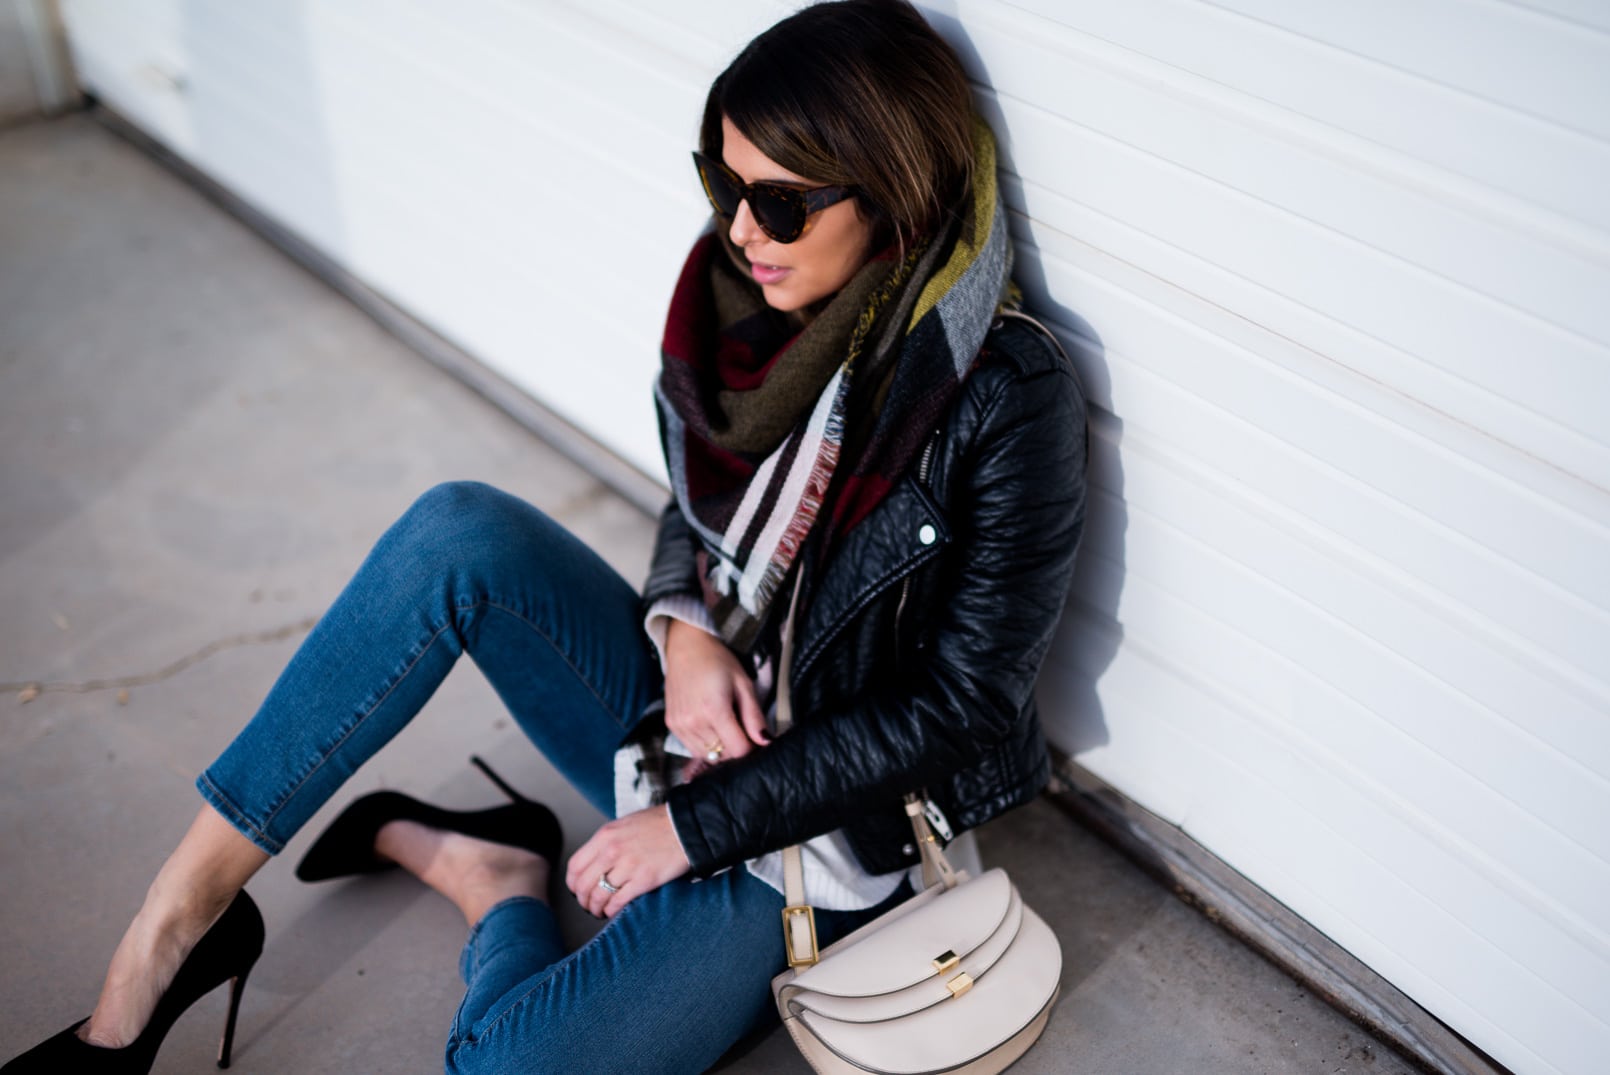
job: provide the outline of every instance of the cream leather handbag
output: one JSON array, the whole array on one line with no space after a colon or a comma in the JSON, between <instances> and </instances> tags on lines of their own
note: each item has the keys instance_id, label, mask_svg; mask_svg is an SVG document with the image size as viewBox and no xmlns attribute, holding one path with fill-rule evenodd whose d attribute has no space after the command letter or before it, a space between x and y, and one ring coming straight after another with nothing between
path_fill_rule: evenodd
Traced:
<instances>
[{"instance_id":1,"label":"cream leather handbag","mask_svg":"<svg viewBox=\"0 0 1610 1075\"><path fill-rule=\"evenodd\" d=\"M822 1074L876 1072L891 1075L950 1072L982 1075L1001 1071L1020 1057L1042 1034L1058 994L1062 958L1057 939L1046 924L1025 905L1004 871L992 868L973 880L944 866L939 879L915 897L818 953L811 910L800 893L789 891L782 919L791 968L774 978L771 986L784 1024L813 1069ZM927 855L944 858L924 820L920 801L907 800ZM788 889L800 882L798 847L789 849Z\"/></svg>"},{"instance_id":2,"label":"cream leather handbag","mask_svg":"<svg viewBox=\"0 0 1610 1075\"><path fill-rule=\"evenodd\" d=\"M905 802L922 855L924 891L818 953L813 910L805 901L800 847L784 850L786 908L781 912L789 969L772 979L772 991L786 1028L814 1070L822 1075L867 1072L901 1075L948 1072L978 1075L1002 1071L1020 1057L1041 1035L1058 995L1062 960L1058 940L1046 924L1025 905L1005 872L997 867L973 879L952 868L925 818L923 800L909 795ZM783 643L777 712L779 735L792 723L788 695L793 607Z\"/></svg>"}]
</instances>

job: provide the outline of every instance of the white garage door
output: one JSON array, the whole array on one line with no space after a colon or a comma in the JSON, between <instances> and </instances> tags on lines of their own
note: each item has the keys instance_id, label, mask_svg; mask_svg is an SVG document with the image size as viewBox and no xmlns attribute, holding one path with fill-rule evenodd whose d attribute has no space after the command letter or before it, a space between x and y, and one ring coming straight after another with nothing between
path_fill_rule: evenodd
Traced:
<instances>
[{"instance_id":1,"label":"white garage door","mask_svg":"<svg viewBox=\"0 0 1610 1075\"><path fill-rule=\"evenodd\" d=\"M1610 372L1610 13L1596 0L1219 0L959 0L926 8L966 58L1005 149L1023 284L1076 353L1096 405L1095 494L1076 596L1042 688L1055 739L1091 770L1178 825L1517 1072L1594 1072L1610 1054ZM62 0L75 57L86 85L174 149L648 473L661 473L648 391L668 289L705 212L686 160L706 84L736 47L787 7L725 0L659 5L643 0L390 0Z\"/></svg>"}]
</instances>

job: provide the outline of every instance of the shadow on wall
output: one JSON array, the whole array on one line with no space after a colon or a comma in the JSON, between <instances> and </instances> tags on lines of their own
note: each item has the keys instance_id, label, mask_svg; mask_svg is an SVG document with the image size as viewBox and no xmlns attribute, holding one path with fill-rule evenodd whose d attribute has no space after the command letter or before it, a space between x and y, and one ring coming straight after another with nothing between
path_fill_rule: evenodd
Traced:
<instances>
[{"instance_id":1,"label":"shadow on wall","mask_svg":"<svg viewBox=\"0 0 1610 1075\"><path fill-rule=\"evenodd\" d=\"M1021 252L1032 245L1032 224L1023 217L1014 228L1020 252L1016 277L1025 292L1031 312L1054 330L1070 353L1085 389L1090 432L1084 529L1071 592L1037 686L1037 697L1049 740L1069 756L1106 744L1110 737L1097 685L1123 643L1123 628L1117 617L1124 582L1123 551L1127 522L1120 452L1122 423L1097 404L1093 385L1106 379L1104 348L1091 326L1075 312L1049 298L1038 258L1023 257Z\"/></svg>"},{"instance_id":2,"label":"shadow on wall","mask_svg":"<svg viewBox=\"0 0 1610 1075\"><path fill-rule=\"evenodd\" d=\"M1037 697L1049 740L1069 756L1106 744L1110 737L1097 685L1124 641L1118 611L1124 580L1124 540L1127 524L1121 457L1122 422L1111 413L1111 383L1101 338L1085 318L1050 295L1035 234L1038 225L1026 210L1023 185L1015 182L1011 131L999 108L982 97L979 102L997 137L1009 225L1017 252L1013 276L1024 292L1026 310L1054 331L1072 358L1085 392L1090 425L1086 518L1073 588L1037 686ZM993 86L989 73L962 22L952 15L928 9L925 13L936 30L956 49L974 85Z\"/></svg>"}]
</instances>

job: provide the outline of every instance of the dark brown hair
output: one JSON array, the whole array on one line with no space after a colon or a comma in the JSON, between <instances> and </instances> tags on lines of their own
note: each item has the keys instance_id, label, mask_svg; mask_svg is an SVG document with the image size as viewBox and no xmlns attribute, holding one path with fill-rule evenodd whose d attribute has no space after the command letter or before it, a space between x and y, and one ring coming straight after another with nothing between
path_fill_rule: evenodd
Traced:
<instances>
[{"instance_id":1,"label":"dark brown hair","mask_svg":"<svg viewBox=\"0 0 1610 1075\"><path fill-rule=\"evenodd\" d=\"M701 151L720 160L724 115L766 156L783 167L816 183L855 186L859 211L874 224L874 242L908 241L935 229L970 189L972 166L972 99L965 74L955 53L906 0L844 0L807 7L761 33L715 80L708 94L701 127Z\"/></svg>"}]
</instances>

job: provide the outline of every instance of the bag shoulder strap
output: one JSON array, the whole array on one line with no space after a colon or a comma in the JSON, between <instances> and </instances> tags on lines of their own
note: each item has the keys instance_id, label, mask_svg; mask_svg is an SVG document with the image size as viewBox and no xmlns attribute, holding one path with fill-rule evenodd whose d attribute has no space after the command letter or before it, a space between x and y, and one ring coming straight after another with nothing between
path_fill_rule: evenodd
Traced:
<instances>
[{"instance_id":1,"label":"bag shoulder strap","mask_svg":"<svg viewBox=\"0 0 1610 1075\"><path fill-rule=\"evenodd\" d=\"M785 904L782 913L785 951L791 968L814 965L819 959L814 920L814 910L805 900L801 846L795 843L782 851ZM905 805L921 855L924 887L942 884L948 889L957 885L960 877L947 858L925 815L923 798L909 793L905 798ZM783 631L776 694L776 730L779 737L792 726L790 679L792 671L793 637L803 572L802 566L798 571Z\"/></svg>"}]
</instances>

